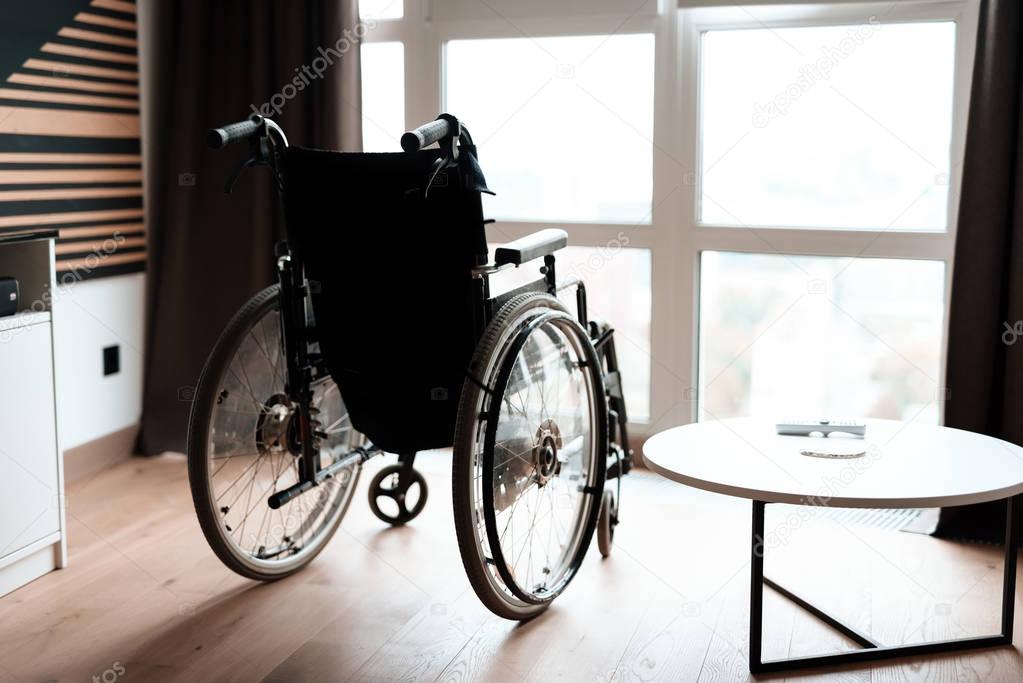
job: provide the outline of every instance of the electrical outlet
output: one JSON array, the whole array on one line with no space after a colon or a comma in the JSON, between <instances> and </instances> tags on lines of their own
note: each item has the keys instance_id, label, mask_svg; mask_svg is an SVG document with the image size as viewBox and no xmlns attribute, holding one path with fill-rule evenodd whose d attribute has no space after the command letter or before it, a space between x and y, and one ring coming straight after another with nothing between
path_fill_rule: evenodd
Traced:
<instances>
[{"instance_id":1,"label":"electrical outlet","mask_svg":"<svg viewBox=\"0 0 1023 683\"><path fill-rule=\"evenodd\" d=\"M114 345L103 348L103 373L105 377L120 372L120 349L119 345Z\"/></svg>"}]
</instances>

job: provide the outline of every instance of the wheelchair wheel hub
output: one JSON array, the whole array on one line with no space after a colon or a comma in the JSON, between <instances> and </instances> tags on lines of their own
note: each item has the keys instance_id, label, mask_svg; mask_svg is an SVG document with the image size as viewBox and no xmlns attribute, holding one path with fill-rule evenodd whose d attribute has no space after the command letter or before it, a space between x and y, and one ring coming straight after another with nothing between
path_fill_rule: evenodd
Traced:
<instances>
[{"instance_id":1,"label":"wheelchair wheel hub","mask_svg":"<svg viewBox=\"0 0 1023 683\"><path fill-rule=\"evenodd\" d=\"M548 418L543 421L537 431L535 445L533 449L533 463L535 471L535 478L539 486L543 486L560 473L561 464L558 458L558 450L561 446L561 434L557 423L552 419Z\"/></svg>"},{"instance_id":2,"label":"wheelchair wheel hub","mask_svg":"<svg viewBox=\"0 0 1023 683\"><path fill-rule=\"evenodd\" d=\"M295 412L287 397L282 394L277 394L267 400L257 423L256 434L256 442L261 453L281 453L285 452L300 453L301 449L297 439L297 425L293 419Z\"/></svg>"}]
</instances>

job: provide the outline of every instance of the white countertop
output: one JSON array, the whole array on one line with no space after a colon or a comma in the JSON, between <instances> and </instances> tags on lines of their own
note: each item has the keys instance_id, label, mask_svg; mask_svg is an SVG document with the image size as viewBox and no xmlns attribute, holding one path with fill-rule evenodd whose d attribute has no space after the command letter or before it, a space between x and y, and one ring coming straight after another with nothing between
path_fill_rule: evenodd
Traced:
<instances>
[{"instance_id":1,"label":"white countertop","mask_svg":"<svg viewBox=\"0 0 1023 683\"><path fill-rule=\"evenodd\" d=\"M0 317L0 332L10 331L16 329L50 321L52 314L48 311L22 311L10 316ZM0 337L0 343L4 340Z\"/></svg>"}]
</instances>

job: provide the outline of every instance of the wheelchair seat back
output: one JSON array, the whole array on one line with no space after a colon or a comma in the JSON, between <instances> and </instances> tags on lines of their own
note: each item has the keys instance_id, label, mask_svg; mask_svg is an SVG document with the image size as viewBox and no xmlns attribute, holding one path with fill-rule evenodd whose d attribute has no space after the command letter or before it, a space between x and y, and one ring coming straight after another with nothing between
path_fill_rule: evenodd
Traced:
<instances>
[{"instance_id":1,"label":"wheelchair seat back","mask_svg":"<svg viewBox=\"0 0 1023 683\"><path fill-rule=\"evenodd\" d=\"M284 169L285 204L289 241L303 263L310 282L320 350L348 408L353 426L385 451L403 453L451 445L457 406L464 376L479 337L471 268L487 261L487 250L480 197L483 176L465 172L466 164L443 171L428 193L424 192L440 152L435 149L411 153L379 154L342 153L291 147L286 150ZM462 147L463 156L475 150Z\"/></svg>"}]
</instances>

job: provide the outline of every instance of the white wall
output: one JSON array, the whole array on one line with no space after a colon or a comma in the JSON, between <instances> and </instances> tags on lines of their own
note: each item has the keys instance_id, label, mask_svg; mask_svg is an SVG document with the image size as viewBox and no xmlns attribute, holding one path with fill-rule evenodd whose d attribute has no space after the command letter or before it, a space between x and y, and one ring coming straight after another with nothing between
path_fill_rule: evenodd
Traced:
<instances>
[{"instance_id":1,"label":"white wall","mask_svg":"<svg viewBox=\"0 0 1023 683\"><path fill-rule=\"evenodd\" d=\"M135 273L59 286L54 301L58 397L61 411L61 444L64 449L72 448L136 424L141 417L144 330L145 274ZM109 376L103 376L103 349L114 344L120 345L120 372Z\"/></svg>"}]
</instances>

